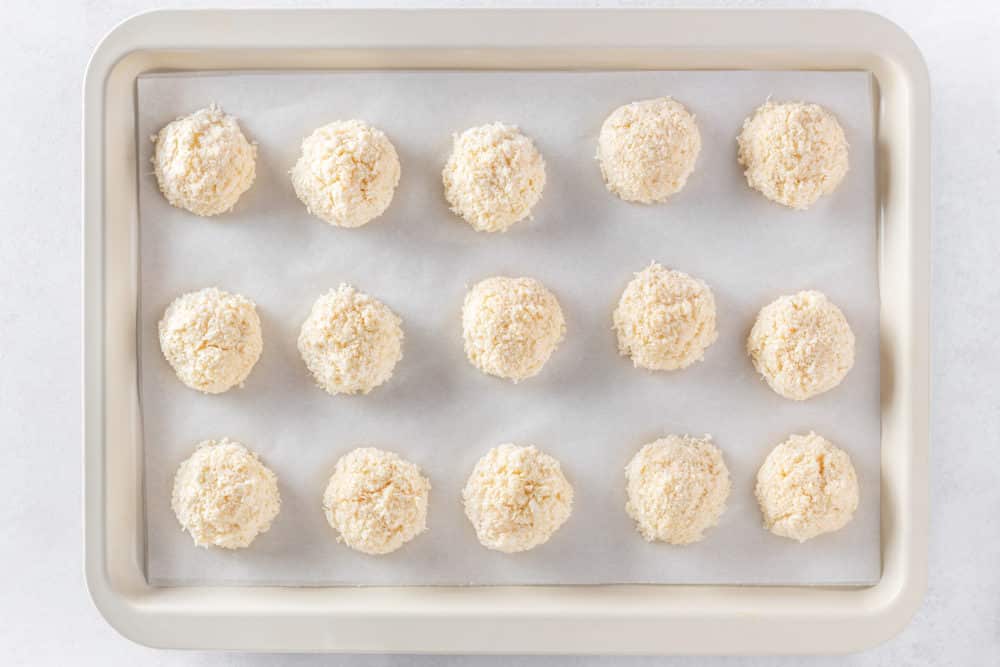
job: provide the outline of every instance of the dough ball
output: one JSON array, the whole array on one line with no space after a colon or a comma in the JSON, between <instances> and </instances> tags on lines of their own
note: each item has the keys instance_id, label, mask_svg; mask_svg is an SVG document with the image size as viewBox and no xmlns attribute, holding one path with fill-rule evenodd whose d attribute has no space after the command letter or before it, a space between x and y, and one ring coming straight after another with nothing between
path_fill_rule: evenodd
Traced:
<instances>
[{"instance_id":1,"label":"dough ball","mask_svg":"<svg viewBox=\"0 0 1000 667\"><path fill-rule=\"evenodd\" d=\"M258 460L257 455L238 442L224 438L220 441L208 440L199 443L194 453L179 466L174 481L171 506L182 528L189 533L197 546L215 546L230 549L244 548L250 545L256 536L267 531L280 510L280 498L276 475Z\"/></svg>"},{"instance_id":2,"label":"dough ball","mask_svg":"<svg viewBox=\"0 0 1000 667\"><path fill-rule=\"evenodd\" d=\"M152 138L155 143L155 152L152 161L160 190L170 204L201 216L212 216L226 212L233 208L242 194L249 189L255 178L256 147L247 140L234 117L224 114L218 106L213 105L171 122Z\"/></svg>"},{"instance_id":3,"label":"dough ball","mask_svg":"<svg viewBox=\"0 0 1000 667\"><path fill-rule=\"evenodd\" d=\"M776 103L768 101L744 121L743 129L738 138L738 161L745 169L745 176L750 187L760 192L770 200L795 209L805 210L823 195L832 193L841 182L848 169L848 146L844 132L834 115L819 105L799 103Z\"/></svg>"},{"instance_id":4,"label":"dough ball","mask_svg":"<svg viewBox=\"0 0 1000 667\"><path fill-rule=\"evenodd\" d=\"M712 444L710 436L698 437L670 435L644 446L625 468L628 500L625 511L636 521L638 531L648 541L658 540L676 545L684 545L702 540L706 529L716 525L725 507L731 488L729 472L718 447Z\"/></svg>"},{"instance_id":5,"label":"dough ball","mask_svg":"<svg viewBox=\"0 0 1000 667\"><path fill-rule=\"evenodd\" d=\"M530 139L521 133L517 127L497 122L472 128L455 137L452 152L442 173L445 197L454 213L462 217L477 231L501 232L529 216L532 209L540 199L546 180L544 160Z\"/></svg>"},{"instance_id":6,"label":"dough ball","mask_svg":"<svg viewBox=\"0 0 1000 667\"><path fill-rule=\"evenodd\" d=\"M487 548L507 553L526 551L546 542L569 517L572 509L573 489L562 473L559 462L532 446L524 447L508 444L503 444L491 450L478 461L463 490L465 512L476 531L479 541Z\"/></svg>"},{"instance_id":7,"label":"dough ball","mask_svg":"<svg viewBox=\"0 0 1000 667\"><path fill-rule=\"evenodd\" d=\"M469 361L484 373L517 382L536 375L543 367L565 335L565 319L556 297L538 281L530 278L491 277L478 283L466 294L462 315L465 348Z\"/></svg>"},{"instance_id":8,"label":"dough ball","mask_svg":"<svg viewBox=\"0 0 1000 667\"><path fill-rule=\"evenodd\" d=\"M854 364L855 337L843 313L819 291L804 291L793 295L781 297L761 310L748 338L747 349L755 367L775 392L784 397L795 400L805 400L838 386Z\"/></svg>"},{"instance_id":9,"label":"dough ball","mask_svg":"<svg viewBox=\"0 0 1000 667\"><path fill-rule=\"evenodd\" d=\"M668 97L631 102L616 109L604 121L599 136L597 157L608 189L625 201L649 204L662 202L682 189L693 170L701 147L700 134L694 117L683 105Z\"/></svg>"},{"instance_id":10,"label":"dough ball","mask_svg":"<svg viewBox=\"0 0 1000 667\"><path fill-rule=\"evenodd\" d=\"M776 446L767 457L758 472L755 492L764 520L764 526L774 534L803 542L821 534L838 530L850 521L859 503L859 489L855 470L848 454L817 434L811 432L807 435L791 435L788 440Z\"/></svg>"},{"instance_id":11,"label":"dough ball","mask_svg":"<svg viewBox=\"0 0 1000 667\"><path fill-rule=\"evenodd\" d=\"M260 321L253 302L238 294L231 294L216 288L207 288L179 296L168 306L158 326L161 350L180 380L189 387L205 393L215 394L222 393L237 385L242 385L261 355L263 345Z\"/></svg>"},{"instance_id":12,"label":"dough ball","mask_svg":"<svg viewBox=\"0 0 1000 667\"><path fill-rule=\"evenodd\" d=\"M332 225L349 228L360 227L381 215L389 206L400 178L400 164L396 150L384 132L359 120L332 122L317 129L302 142L300 157L290 172L292 183L297 196L312 214Z\"/></svg>"},{"instance_id":13,"label":"dough ball","mask_svg":"<svg viewBox=\"0 0 1000 667\"><path fill-rule=\"evenodd\" d=\"M300 354L319 387L332 395L367 393L389 380L396 364L402 357L402 320L382 302L345 284L341 284L337 290L332 290L317 299L301 328L298 344Z\"/></svg>"},{"instance_id":14,"label":"dough ball","mask_svg":"<svg viewBox=\"0 0 1000 667\"><path fill-rule=\"evenodd\" d=\"M682 369L704 358L704 352L717 338L715 300L710 288L703 282L679 271L669 270L654 262L650 266L638 273L625 289L613 314L613 325L617 333L619 350L622 355L630 356L635 366L651 370L669 370Z\"/></svg>"},{"instance_id":15,"label":"dough ball","mask_svg":"<svg viewBox=\"0 0 1000 667\"><path fill-rule=\"evenodd\" d=\"M422 475L418 466L401 458L397 454L369 447L352 450L339 460L323 495L323 505L327 521L339 534L339 539L355 550L374 555L391 553L426 530L428 497L431 486L428 479Z\"/></svg>"}]
</instances>

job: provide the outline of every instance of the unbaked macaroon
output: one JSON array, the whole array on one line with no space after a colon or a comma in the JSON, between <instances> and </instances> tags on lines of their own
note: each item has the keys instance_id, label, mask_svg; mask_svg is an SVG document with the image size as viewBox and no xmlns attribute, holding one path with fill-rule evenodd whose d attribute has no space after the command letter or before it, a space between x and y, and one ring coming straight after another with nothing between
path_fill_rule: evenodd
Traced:
<instances>
[{"instance_id":1,"label":"unbaked macaroon","mask_svg":"<svg viewBox=\"0 0 1000 667\"><path fill-rule=\"evenodd\" d=\"M300 157L290 172L291 180L296 194L311 214L332 225L349 228L359 227L382 215L391 203L401 172L399 159L395 148L384 132L360 120L334 121L318 128L302 141Z\"/></svg>"},{"instance_id":2,"label":"unbaked macaroon","mask_svg":"<svg viewBox=\"0 0 1000 667\"><path fill-rule=\"evenodd\" d=\"M649 204L663 202L683 188L694 169L701 146L700 134L694 117L683 105L668 96L626 104L614 110L603 123L599 136L597 156L603 177L608 189L625 201Z\"/></svg>"},{"instance_id":3,"label":"unbaked macaroon","mask_svg":"<svg viewBox=\"0 0 1000 667\"><path fill-rule=\"evenodd\" d=\"M186 116L180 117L160 130L152 139L156 143L152 161L159 188L170 204L201 216L213 216L232 210L242 194L250 188L255 178L256 146L247 140L234 117L224 114L218 106L212 105Z\"/></svg>"},{"instance_id":4,"label":"unbaked macaroon","mask_svg":"<svg viewBox=\"0 0 1000 667\"><path fill-rule=\"evenodd\" d=\"M513 278L500 276L485 279L473 286L466 295L462 313L463 334L467 356L470 362L484 373L516 382L534 376L541 370L565 335L565 320L557 298L540 282L531 278Z\"/></svg>"},{"instance_id":5,"label":"unbaked macaroon","mask_svg":"<svg viewBox=\"0 0 1000 667\"><path fill-rule=\"evenodd\" d=\"M217 394L243 384L261 355L263 345L260 320L253 302L242 295L229 293L213 287L185 294L174 300L168 307L158 325L160 346L164 356L182 382L189 387L204 393Z\"/></svg>"},{"instance_id":6,"label":"unbaked macaroon","mask_svg":"<svg viewBox=\"0 0 1000 667\"><path fill-rule=\"evenodd\" d=\"M402 321L390 308L370 295L358 291L350 285L342 284L335 290L331 290L317 299L301 328L297 348L319 387L332 395L367 393L389 380L397 363L402 357L403 331L401 327Z\"/></svg>"},{"instance_id":7,"label":"unbaked macaroon","mask_svg":"<svg viewBox=\"0 0 1000 667\"><path fill-rule=\"evenodd\" d=\"M627 285L613 314L613 326L616 331L620 353L631 358L635 366L651 370L670 370L683 369L704 358L705 351L717 338L715 301L711 289L702 281L679 271L667 269L654 261Z\"/></svg>"},{"instance_id":8,"label":"unbaked macaroon","mask_svg":"<svg viewBox=\"0 0 1000 667\"><path fill-rule=\"evenodd\" d=\"M429 480L421 474L419 467L394 453L370 447L355 449L339 459L323 495L323 507L328 523L339 533L339 539L353 549L371 555L387 554L396 550L426 530L428 498L431 487Z\"/></svg>"},{"instance_id":9,"label":"unbaked macaroon","mask_svg":"<svg viewBox=\"0 0 1000 667\"><path fill-rule=\"evenodd\" d=\"M531 211L540 199L546 182L545 162L532 141L514 126L497 122L468 129L455 137L452 152L442 172L445 197L453 212L463 218L477 231L502 232L531 215Z\"/></svg>"},{"instance_id":10,"label":"unbaked macaroon","mask_svg":"<svg viewBox=\"0 0 1000 667\"><path fill-rule=\"evenodd\" d=\"M208 440L199 443L194 453L180 465L175 475L171 501L171 506L182 528L190 534L195 544L204 547L213 546L231 549L248 547L258 535L267 531L280 510L280 496L275 474L260 462L257 455L238 442L223 437L220 441Z\"/></svg>"},{"instance_id":11,"label":"unbaked macaroon","mask_svg":"<svg viewBox=\"0 0 1000 667\"><path fill-rule=\"evenodd\" d=\"M661 541L676 545L688 544L702 540L707 529L716 525L725 508L731 488L729 472L718 447L712 444L710 435L700 438L684 435L670 435L643 446L625 468L627 496L626 512L636 523L637 530L648 541Z\"/></svg>"},{"instance_id":12,"label":"unbaked macaroon","mask_svg":"<svg viewBox=\"0 0 1000 667\"><path fill-rule=\"evenodd\" d=\"M805 210L823 196L831 193L838 187L848 170L848 144L843 130L835 116L820 105L797 102L776 103L769 100L746 119L738 139L738 161L745 169L745 176L749 186L763 194L767 199L795 209Z\"/></svg>"},{"instance_id":13,"label":"unbaked macaroon","mask_svg":"<svg viewBox=\"0 0 1000 667\"><path fill-rule=\"evenodd\" d=\"M808 435L792 435L772 450L758 471L755 492L763 516L765 528L777 535L802 542L822 534L838 530L850 521L859 503L859 487L856 473L848 453L811 431Z\"/></svg>"},{"instance_id":14,"label":"unbaked macaroon","mask_svg":"<svg viewBox=\"0 0 1000 667\"><path fill-rule=\"evenodd\" d=\"M819 291L803 291L795 294L781 297L761 309L747 340L747 350L756 369L775 392L784 397L795 400L805 400L830 390L839 385L853 366L855 353L855 337L842 311Z\"/></svg>"},{"instance_id":15,"label":"unbaked macaroon","mask_svg":"<svg viewBox=\"0 0 1000 667\"><path fill-rule=\"evenodd\" d=\"M463 490L463 500L466 515L472 524L481 544L490 549L507 553L527 551L548 541L569 517L572 511L573 489L563 474L558 461L534 447L503 444L491 450L478 461Z\"/></svg>"}]
</instances>

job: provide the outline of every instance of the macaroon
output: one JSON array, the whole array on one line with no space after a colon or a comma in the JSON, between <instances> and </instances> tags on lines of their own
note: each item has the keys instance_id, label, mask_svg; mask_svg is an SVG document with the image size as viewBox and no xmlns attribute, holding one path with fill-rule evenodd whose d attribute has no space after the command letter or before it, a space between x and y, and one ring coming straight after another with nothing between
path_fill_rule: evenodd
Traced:
<instances>
[{"instance_id":1,"label":"macaroon","mask_svg":"<svg viewBox=\"0 0 1000 667\"><path fill-rule=\"evenodd\" d=\"M626 201L648 204L661 203L682 190L694 169L701 147L700 133L694 117L682 104L668 97L633 102L617 108L604 121L599 134L597 155L604 180L609 191Z\"/></svg>"},{"instance_id":2,"label":"macaroon","mask_svg":"<svg viewBox=\"0 0 1000 667\"><path fill-rule=\"evenodd\" d=\"M261 323L254 303L248 298L212 287L184 294L173 301L167 308L158 325L159 339L162 353L181 381L188 387L207 394L223 393L235 386L242 386L260 357L263 346Z\"/></svg>"},{"instance_id":3,"label":"macaroon","mask_svg":"<svg viewBox=\"0 0 1000 667\"><path fill-rule=\"evenodd\" d=\"M799 102L777 103L769 100L745 120L738 138L738 163L745 168L745 177L749 186L770 200L794 209L806 210L820 198L835 191L848 171L848 145L844 131L834 114L819 105Z\"/></svg>"},{"instance_id":4,"label":"macaroon","mask_svg":"<svg viewBox=\"0 0 1000 667\"><path fill-rule=\"evenodd\" d=\"M402 357L403 330L401 318L381 301L346 284L342 284L335 290L331 290L317 299L301 328L297 344L301 357L318 386L332 395L345 394L366 394L389 380L396 365Z\"/></svg>"},{"instance_id":5,"label":"macaroon","mask_svg":"<svg viewBox=\"0 0 1000 667\"><path fill-rule=\"evenodd\" d=\"M822 534L839 530L850 522L859 504L859 486L855 469L848 454L821 436L811 432L805 435L794 434L771 451L758 471L755 492L762 514L765 528L776 535L803 542Z\"/></svg>"},{"instance_id":6,"label":"macaroon","mask_svg":"<svg viewBox=\"0 0 1000 667\"><path fill-rule=\"evenodd\" d=\"M489 232L504 232L516 223L530 217L532 210L541 198L546 181L545 162L534 143L515 126L496 122L468 129L454 137L453 150L442 172L445 199L455 214L461 217L476 231Z\"/></svg>"},{"instance_id":7,"label":"macaroon","mask_svg":"<svg viewBox=\"0 0 1000 667\"><path fill-rule=\"evenodd\" d=\"M635 367L656 371L683 369L704 358L705 351L718 337L716 326L716 307L713 293L706 283L680 271L667 269L654 261L628 283L613 314L613 327L617 333L618 347L621 355L630 357Z\"/></svg>"},{"instance_id":8,"label":"macaroon","mask_svg":"<svg viewBox=\"0 0 1000 667\"><path fill-rule=\"evenodd\" d=\"M401 168L395 147L383 131L360 120L334 121L318 128L301 142L301 155L290 172L292 184L297 196L311 214L334 226L352 228L363 226L382 215L390 205L400 178Z\"/></svg>"},{"instance_id":9,"label":"macaroon","mask_svg":"<svg viewBox=\"0 0 1000 667\"><path fill-rule=\"evenodd\" d=\"M346 545L355 550L372 555L386 554L395 551L426 530L428 498L431 487L429 480L422 474L419 467L394 453L370 447L355 449L339 459L323 495L323 507L328 522Z\"/></svg>"},{"instance_id":10,"label":"macaroon","mask_svg":"<svg viewBox=\"0 0 1000 667\"><path fill-rule=\"evenodd\" d=\"M267 532L280 510L280 495L275 474L261 463L257 455L238 442L225 438L200 442L193 454L181 463L175 475L171 499L171 506L183 530L189 533L196 545L203 547L213 546L228 549L247 548L259 534Z\"/></svg>"},{"instance_id":11,"label":"macaroon","mask_svg":"<svg viewBox=\"0 0 1000 667\"><path fill-rule=\"evenodd\" d=\"M160 191L171 205L201 216L214 216L230 211L255 180L257 148L244 135L236 119L226 114L215 104L186 116L180 117L168 124L152 137L155 147L152 162Z\"/></svg>"},{"instance_id":12,"label":"macaroon","mask_svg":"<svg viewBox=\"0 0 1000 667\"><path fill-rule=\"evenodd\" d=\"M534 447L503 444L491 450L477 462L462 492L465 513L472 525L481 544L489 549L507 553L524 552L545 543L570 517L573 500L573 488L564 476L557 460Z\"/></svg>"},{"instance_id":13,"label":"macaroon","mask_svg":"<svg viewBox=\"0 0 1000 667\"><path fill-rule=\"evenodd\" d=\"M799 401L806 400L833 389L841 383L853 366L855 357L855 336L843 312L821 292L811 290L781 297L761 309L748 337L746 348L755 368L775 392L786 398Z\"/></svg>"},{"instance_id":14,"label":"macaroon","mask_svg":"<svg viewBox=\"0 0 1000 667\"><path fill-rule=\"evenodd\" d=\"M627 497L626 511L635 522L638 531L646 541L660 541L675 545L690 544L702 540L706 530L716 525L725 508L731 489L730 475L719 448L712 443L710 435L699 438L686 435L669 435L642 447L625 468Z\"/></svg>"},{"instance_id":15,"label":"macaroon","mask_svg":"<svg viewBox=\"0 0 1000 667\"><path fill-rule=\"evenodd\" d=\"M557 298L540 281L525 277L515 278L500 276L481 280L469 290L465 298L462 313L463 336L468 360L477 368L486 374L510 380L516 383L539 373L564 337L566 329L564 316Z\"/></svg>"}]
</instances>

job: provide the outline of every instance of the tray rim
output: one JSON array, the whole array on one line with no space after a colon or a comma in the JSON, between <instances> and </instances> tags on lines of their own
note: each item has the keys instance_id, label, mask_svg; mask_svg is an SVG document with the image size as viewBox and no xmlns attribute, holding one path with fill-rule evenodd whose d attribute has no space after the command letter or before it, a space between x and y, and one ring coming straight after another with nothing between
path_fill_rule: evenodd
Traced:
<instances>
[{"instance_id":1,"label":"tray rim","mask_svg":"<svg viewBox=\"0 0 1000 667\"><path fill-rule=\"evenodd\" d=\"M166 10L138 14L115 27L94 50L84 82L83 145L84 514L85 578L94 603L117 632L134 641L154 647L278 650L492 653L785 653L853 651L881 643L902 629L920 604L926 584L928 407L929 403L928 307L930 206L929 89L926 66L916 46L900 28L874 13L834 10ZM135 377L134 328L134 309L114 307L129 293L128 265L137 261L134 249L108 230L109 225L127 225L131 201L112 192L113 171L135 170L135 158L114 150L134 143L134 77L169 64L178 69L287 69L382 67L401 58L420 67L539 69L573 67L707 69L859 69L872 71L879 88L877 146L881 197L880 274L883 383L882 524L883 576L879 584L864 588L697 586L661 585L344 588L223 587L158 588L147 585L143 573L138 425Z\"/></svg>"}]
</instances>

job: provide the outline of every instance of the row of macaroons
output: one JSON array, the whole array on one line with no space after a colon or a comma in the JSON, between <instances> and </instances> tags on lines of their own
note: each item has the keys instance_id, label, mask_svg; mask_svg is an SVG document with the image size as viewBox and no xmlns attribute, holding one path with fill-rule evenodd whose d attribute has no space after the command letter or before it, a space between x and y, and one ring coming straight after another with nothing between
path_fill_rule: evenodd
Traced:
<instances>
[{"instance_id":1,"label":"row of macaroons","mask_svg":"<svg viewBox=\"0 0 1000 667\"><path fill-rule=\"evenodd\" d=\"M643 446L625 467L626 511L645 540L681 545L699 542L720 519L731 491L730 475L720 449L707 436L669 435ZM483 547L507 553L527 551L545 543L571 516L574 490L556 459L532 446L503 444L487 452L476 464L461 493L465 511ZM234 549L248 547L258 535L267 531L281 509L276 475L242 444L226 439L204 441L177 469L170 503L178 520L197 545ZM354 449L338 460L324 492L322 504L328 523L348 547L370 555L391 553L426 530L430 482L417 465L389 451L369 447ZM757 472L755 492L766 530L800 542L840 529L850 521L859 503L859 481L848 453L811 431L805 435L794 434L773 448Z\"/></svg>"},{"instance_id":2,"label":"row of macaroons","mask_svg":"<svg viewBox=\"0 0 1000 667\"><path fill-rule=\"evenodd\" d=\"M842 311L819 291L805 291L779 298L761 309L745 345L754 366L773 390L783 397L802 401L837 387L854 365L854 335ZM317 298L298 335L298 350L318 386L331 394L365 394L388 381L403 355L403 320L383 302L346 284ZM461 314L466 357L481 372L517 383L539 373L564 339L567 327L558 298L537 279L497 276L479 281L466 294ZM667 269L655 262L636 274L626 287L612 315L620 354L630 357L636 367L654 371L677 371L705 358L705 351L717 340L715 299L707 283L679 271ZM259 358L264 344L255 304L242 295L207 288L179 296L168 306L159 324L160 349L179 379L189 387L207 393L222 393L244 382Z\"/></svg>"},{"instance_id":3,"label":"row of macaroons","mask_svg":"<svg viewBox=\"0 0 1000 667\"><path fill-rule=\"evenodd\" d=\"M793 400L805 400L838 386L853 366L855 338L841 310L819 291L805 291L779 298L761 309L746 343L753 364L775 392ZM301 327L297 345L302 358L319 387L333 395L367 393L389 380L402 356L403 331L401 318L381 301L346 284L319 297ZM562 341L566 331L564 316L557 297L536 279L497 276L479 281L467 292L461 314L465 350L469 361L483 373L518 383L539 373ZM704 358L706 350L717 340L715 299L707 284L680 271L669 270L654 262L629 281L612 316L620 354L630 357L635 366L654 371L680 370ZM254 302L241 295L207 288L179 296L167 308L158 326L162 353L183 384L205 393L222 393L244 382L259 358L263 345L260 320Z\"/></svg>"},{"instance_id":4,"label":"row of macaroons","mask_svg":"<svg viewBox=\"0 0 1000 667\"><path fill-rule=\"evenodd\" d=\"M747 117L737 139L737 157L749 185L774 202L802 210L836 189L848 170L848 142L836 117L820 105L798 102L776 103L769 100ZM332 225L349 228L362 226L381 215L389 207L402 172L397 151L384 132L360 120L338 120L318 128L302 141L301 155L289 173L293 188L310 213ZM649 204L664 202L684 187L701 150L701 136L694 116L678 101L665 97L629 103L614 110L602 124L596 152L607 189L625 201ZM442 172L444 196L454 212L478 231L501 232L529 216L541 197L546 181L545 161L532 140L513 126L497 122L467 129L454 137L453 150ZM213 105L169 123L155 135L154 170L160 189L170 204L205 217L230 211L255 180L257 147L247 140L236 120Z\"/></svg>"}]
</instances>

